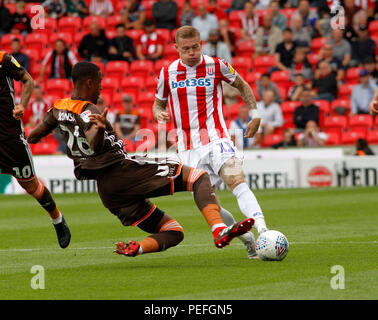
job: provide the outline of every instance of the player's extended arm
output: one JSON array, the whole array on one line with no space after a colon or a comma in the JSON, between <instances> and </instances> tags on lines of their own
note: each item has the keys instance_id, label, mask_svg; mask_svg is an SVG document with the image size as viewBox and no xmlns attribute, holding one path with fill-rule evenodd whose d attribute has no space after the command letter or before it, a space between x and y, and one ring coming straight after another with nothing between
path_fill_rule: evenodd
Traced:
<instances>
[{"instance_id":1,"label":"player's extended arm","mask_svg":"<svg viewBox=\"0 0 378 320\"><path fill-rule=\"evenodd\" d=\"M378 87L375 92L374 96L369 106L369 111L371 116L372 115L374 118L378 113Z\"/></svg>"},{"instance_id":2,"label":"player's extended arm","mask_svg":"<svg viewBox=\"0 0 378 320\"><path fill-rule=\"evenodd\" d=\"M27 139L28 143L32 144L36 144L37 143L43 138L49 134L54 130L46 126L44 122L42 122L28 135Z\"/></svg>"},{"instance_id":3,"label":"player's extended arm","mask_svg":"<svg viewBox=\"0 0 378 320\"><path fill-rule=\"evenodd\" d=\"M21 96L21 102L14 107L13 112L13 117L18 120L22 119L24 115L24 113L29 103L34 87L34 83L33 79L29 73L27 72L26 72L21 80L23 83L22 93Z\"/></svg>"},{"instance_id":4,"label":"player's extended arm","mask_svg":"<svg viewBox=\"0 0 378 320\"><path fill-rule=\"evenodd\" d=\"M102 114L93 114L89 115L90 121L93 124L85 132L86 137L90 145L92 150L96 153L101 151L103 147L104 143L104 136L106 125L106 116L108 111L107 107Z\"/></svg>"},{"instance_id":5,"label":"player's extended arm","mask_svg":"<svg viewBox=\"0 0 378 320\"><path fill-rule=\"evenodd\" d=\"M170 116L168 112L166 110L167 101L161 100L157 98L156 97L153 106L153 113L155 120L156 120L161 123L165 123L169 122L170 118Z\"/></svg>"},{"instance_id":6,"label":"player's extended arm","mask_svg":"<svg viewBox=\"0 0 378 320\"><path fill-rule=\"evenodd\" d=\"M261 118L257 110L257 106L255 97L252 90L246 81L238 75L232 85L232 86L236 88L240 93L243 100L250 110L252 110L252 120L248 124L245 133L244 138L251 138L255 135L259 128L260 124Z\"/></svg>"}]
</instances>

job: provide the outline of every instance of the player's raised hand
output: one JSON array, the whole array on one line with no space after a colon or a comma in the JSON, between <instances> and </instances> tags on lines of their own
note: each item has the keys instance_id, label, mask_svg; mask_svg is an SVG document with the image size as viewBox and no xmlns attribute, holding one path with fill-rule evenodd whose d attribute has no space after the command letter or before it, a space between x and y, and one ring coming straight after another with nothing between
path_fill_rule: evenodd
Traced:
<instances>
[{"instance_id":1,"label":"player's raised hand","mask_svg":"<svg viewBox=\"0 0 378 320\"><path fill-rule=\"evenodd\" d=\"M369 112L371 116L375 117L378 113L378 101L376 100L372 100L369 106Z\"/></svg>"},{"instance_id":2,"label":"player's raised hand","mask_svg":"<svg viewBox=\"0 0 378 320\"><path fill-rule=\"evenodd\" d=\"M25 110L24 106L22 104L18 104L14 107L13 112L13 117L17 120L21 120L23 118Z\"/></svg>"},{"instance_id":3,"label":"player's raised hand","mask_svg":"<svg viewBox=\"0 0 378 320\"><path fill-rule=\"evenodd\" d=\"M169 122L170 118L170 116L168 112L164 111L160 111L157 116L157 121L160 123L165 123Z\"/></svg>"},{"instance_id":4,"label":"player's raised hand","mask_svg":"<svg viewBox=\"0 0 378 320\"><path fill-rule=\"evenodd\" d=\"M258 130L260 125L261 119L262 118L253 118L248 124L245 133L244 137L246 138L250 138L254 137L254 136Z\"/></svg>"},{"instance_id":5,"label":"player's raised hand","mask_svg":"<svg viewBox=\"0 0 378 320\"><path fill-rule=\"evenodd\" d=\"M105 129L106 127L106 117L108 112L108 108L105 108L105 109L102 114L90 114L89 116L90 122L97 126L99 128Z\"/></svg>"}]
</instances>

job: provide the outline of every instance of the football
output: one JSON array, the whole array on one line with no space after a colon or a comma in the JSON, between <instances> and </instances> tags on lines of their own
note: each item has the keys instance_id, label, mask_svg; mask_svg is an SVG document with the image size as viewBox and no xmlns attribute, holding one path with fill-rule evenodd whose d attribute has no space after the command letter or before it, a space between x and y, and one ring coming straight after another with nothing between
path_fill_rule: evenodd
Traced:
<instances>
[{"instance_id":1,"label":"football","mask_svg":"<svg viewBox=\"0 0 378 320\"><path fill-rule=\"evenodd\" d=\"M256 242L256 252L259 258L266 261L279 261L283 260L286 256L288 252L289 247L289 243L285 235L278 231L273 230L269 230L261 234L258 238Z\"/></svg>"}]
</instances>

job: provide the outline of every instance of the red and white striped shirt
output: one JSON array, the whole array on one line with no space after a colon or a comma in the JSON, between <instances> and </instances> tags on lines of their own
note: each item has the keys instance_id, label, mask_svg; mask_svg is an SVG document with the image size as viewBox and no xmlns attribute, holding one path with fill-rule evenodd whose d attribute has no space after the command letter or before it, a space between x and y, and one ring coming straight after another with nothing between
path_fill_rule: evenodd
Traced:
<instances>
[{"instance_id":1,"label":"red and white striped shirt","mask_svg":"<svg viewBox=\"0 0 378 320\"><path fill-rule=\"evenodd\" d=\"M223 103L222 80L228 83L232 83L236 80L237 73L228 63L221 59L202 55L201 60L198 64L192 67L186 65L178 58L167 67L163 67L160 74L156 95L159 100L167 100L174 124L177 129L177 146L178 152L196 148L222 138L230 138L224 118L222 107Z\"/></svg>"}]
</instances>

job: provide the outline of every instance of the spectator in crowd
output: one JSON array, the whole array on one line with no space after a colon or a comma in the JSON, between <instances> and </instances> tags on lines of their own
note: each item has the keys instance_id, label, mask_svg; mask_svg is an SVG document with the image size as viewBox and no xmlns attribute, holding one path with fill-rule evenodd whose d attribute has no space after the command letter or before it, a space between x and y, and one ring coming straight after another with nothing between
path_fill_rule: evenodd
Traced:
<instances>
[{"instance_id":1,"label":"spectator in crowd","mask_svg":"<svg viewBox=\"0 0 378 320\"><path fill-rule=\"evenodd\" d=\"M370 57L369 57L364 60L363 68L367 70L372 78L373 78L376 83L378 84L378 74L377 65L374 59Z\"/></svg>"},{"instance_id":2,"label":"spectator in crowd","mask_svg":"<svg viewBox=\"0 0 378 320\"><path fill-rule=\"evenodd\" d=\"M19 39L18 38L14 38L13 40L12 38L11 47L12 51L11 55L18 61L21 66L23 66L29 73L30 65L30 58L25 54L21 52L21 44Z\"/></svg>"},{"instance_id":3,"label":"spectator in crowd","mask_svg":"<svg viewBox=\"0 0 378 320\"><path fill-rule=\"evenodd\" d=\"M218 0L209 0L208 3L208 12L216 16L219 23L220 20L227 19L228 17L226 13L221 9L217 1Z\"/></svg>"},{"instance_id":4,"label":"spectator in crowd","mask_svg":"<svg viewBox=\"0 0 378 320\"><path fill-rule=\"evenodd\" d=\"M257 92L259 97L262 98L267 90L270 90L274 92L274 96L273 101L279 103L283 102L282 101L282 97L281 99L280 93L276 84L270 79L270 75L267 73L268 74L263 74L257 82Z\"/></svg>"},{"instance_id":5,"label":"spectator in crowd","mask_svg":"<svg viewBox=\"0 0 378 320\"><path fill-rule=\"evenodd\" d=\"M351 43L357 39L358 35L356 31L353 27L349 22L348 20L348 16L344 16L344 28L345 26L344 33L344 39Z\"/></svg>"},{"instance_id":6,"label":"spectator in crowd","mask_svg":"<svg viewBox=\"0 0 378 320\"><path fill-rule=\"evenodd\" d=\"M178 9L177 3L175 1L169 0L159 0L153 4L152 11L152 15L156 22L156 27L159 28L168 29L172 31L172 30L176 28L176 24Z\"/></svg>"},{"instance_id":7,"label":"spectator in crowd","mask_svg":"<svg viewBox=\"0 0 378 320\"><path fill-rule=\"evenodd\" d=\"M59 19L66 14L66 5L64 0L47 0L43 2L42 5L47 11L47 15L52 18Z\"/></svg>"},{"instance_id":8,"label":"spectator in crowd","mask_svg":"<svg viewBox=\"0 0 378 320\"><path fill-rule=\"evenodd\" d=\"M351 26L357 33L358 31L360 23L361 24L367 23L367 19L368 17L366 11L367 10L361 10L361 9L357 4L362 1L350 0L343 0L344 15L346 19L346 21L345 22L347 26Z\"/></svg>"},{"instance_id":9,"label":"spectator in crowd","mask_svg":"<svg viewBox=\"0 0 378 320\"><path fill-rule=\"evenodd\" d=\"M116 27L116 36L110 40L109 45L109 49L108 54L109 60L123 60L131 62L133 58L134 48L133 39L129 37L125 34L125 28L124 24L118 24Z\"/></svg>"},{"instance_id":10,"label":"spectator in crowd","mask_svg":"<svg viewBox=\"0 0 378 320\"><path fill-rule=\"evenodd\" d=\"M11 29L13 24L12 15L8 8L4 5L4 1L6 0L0 0L0 37L5 34L10 32Z\"/></svg>"},{"instance_id":11,"label":"spectator in crowd","mask_svg":"<svg viewBox=\"0 0 378 320\"><path fill-rule=\"evenodd\" d=\"M268 90L264 92L263 99L257 103L257 109L261 116L261 126L263 130L263 135L266 136L273 133L275 129L281 127L284 122L282 112L279 104L274 101L274 95L275 95L273 90Z\"/></svg>"},{"instance_id":12,"label":"spectator in crowd","mask_svg":"<svg viewBox=\"0 0 378 320\"><path fill-rule=\"evenodd\" d=\"M297 14L293 14L291 18L291 22L290 26L293 34L293 39L297 44L297 46L305 47L309 47L311 43L312 39L310 33L307 28L303 26L303 19L301 15Z\"/></svg>"},{"instance_id":13,"label":"spectator in crowd","mask_svg":"<svg viewBox=\"0 0 378 320\"><path fill-rule=\"evenodd\" d=\"M358 38L352 44L352 57L351 66L361 66L364 60L369 57L371 58L375 58L375 52L376 44L374 40L370 38L367 25L360 25L358 33Z\"/></svg>"},{"instance_id":14,"label":"spectator in crowd","mask_svg":"<svg viewBox=\"0 0 378 320\"><path fill-rule=\"evenodd\" d=\"M164 41L160 35L155 32L155 25L153 21L147 18L144 23L144 29L145 33L142 34L136 42L135 49L137 58L140 60L146 60L146 59L155 61L162 58L164 46Z\"/></svg>"},{"instance_id":15,"label":"spectator in crowd","mask_svg":"<svg viewBox=\"0 0 378 320\"><path fill-rule=\"evenodd\" d=\"M341 61L344 67L347 67L350 61L351 57L352 48L349 42L343 38L345 32L341 29L334 29L332 32L332 37L331 35L330 43L333 47L333 53L334 57L335 57Z\"/></svg>"},{"instance_id":16,"label":"spectator in crowd","mask_svg":"<svg viewBox=\"0 0 378 320\"><path fill-rule=\"evenodd\" d=\"M195 17L196 15L194 10L191 5L190 1L185 1L183 5L182 12L180 18L180 22L181 26L183 26L192 25L192 21Z\"/></svg>"},{"instance_id":17,"label":"spectator in crowd","mask_svg":"<svg viewBox=\"0 0 378 320\"><path fill-rule=\"evenodd\" d=\"M274 56L275 62L276 67L270 71L280 70L283 71L288 71L291 67L293 61L294 55L296 48L297 47L296 42L293 41L293 35L291 29L287 28L283 31L283 42L279 43L276 48Z\"/></svg>"},{"instance_id":18,"label":"spectator in crowd","mask_svg":"<svg viewBox=\"0 0 378 320\"><path fill-rule=\"evenodd\" d=\"M66 4L67 8L66 13L67 11L67 16L79 17L83 18L89 14L89 11L85 2L86 1L80 0L66 0Z\"/></svg>"},{"instance_id":19,"label":"spectator in crowd","mask_svg":"<svg viewBox=\"0 0 378 320\"><path fill-rule=\"evenodd\" d=\"M312 97L311 90L307 89L302 90L301 96L300 97L301 105L297 107L294 111L293 117L293 121L297 129L305 129L307 122L311 120L316 121L314 122L319 123L319 107L313 104L311 99Z\"/></svg>"},{"instance_id":20,"label":"spectator in crowd","mask_svg":"<svg viewBox=\"0 0 378 320\"><path fill-rule=\"evenodd\" d=\"M297 144L295 138L294 133L292 128L286 128L283 132L283 137L282 141L276 144L272 145L272 148L276 149L280 149L290 147L296 146Z\"/></svg>"},{"instance_id":21,"label":"spectator in crowd","mask_svg":"<svg viewBox=\"0 0 378 320\"><path fill-rule=\"evenodd\" d=\"M200 33L200 37L202 41L207 41L208 39L209 34L210 30L217 28L218 28L218 21L216 16L212 14L207 12L207 10L206 6L202 3L200 3L197 8L198 14L192 21L192 26L196 28Z\"/></svg>"},{"instance_id":22,"label":"spectator in crowd","mask_svg":"<svg viewBox=\"0 0 378 320\"><path fill-rule=\"evenodd\" d=\"M300 147L313 147L324 146L326 142L328 137L326 133L320 132L319 128L316 122L312 120L311 120L306 123L305 131L299 134L297 138L297 146Z\"/></svg>"},{"instance_id":23,"label":"spectator in crowd","mask_svg":"<svg viewBox=\"0 0 378 320\"><path fill-rule=\"evenodd\" d=\"M359 84L355 86L352 91L351 100L351 110L350 115L361 114L369 114L369 104L373 99L376 88L377 90L377 85L374 80L366 69L362 69L359 73Z\"/></svg>"},{"instance_id":24,"label":"spectator in crowd","mask_svg":"<svg viewBox=\"0 0 378 320\"><path fill-rule=\"evenodd\" d=\"M235 54L236 35L233 31L229 29L229 23L227 19L223 19L219 21L219 25L220 41L221 41L225 42L231 52L232 56L236 55Z\"/></svg>"},{"instance_id":25,"label":"spectator in crowd","mask_svg":"<svg viewBox=\"0 0 378 320\"><path fill-rule=\"evenodd\" d=\"M40 73L38 80L38 83L42 83L47 69L51 70L49 76L50 79L57 79L62 78L71 79L71 74L72 68L78 61L74 53L68 48L63 40L59 39L55 41L55 45L54 49L48 52L43 61Z\"/></svg>"},{"instance_id":26,"label":"spectator in crowd","mask_svg":"<svg viewBox=\"0 0 378 320\"><path fill-rule=\"evenodd\" d=\"M237 10L244 10L242 9L246 7L244 7L246 2L249 2L249 0L232 0L231 7L229 10L229 12Z\"/></svg>"},{"instance_id":27,"label":"spectator in crowd","mask_svg":"<svg viewBox=\"0 0 378 320\"><path fill-rule=\"evenodd\" d=\"M332 32L331 21L330 15L327 13L322 13L322 18L317 20L315 23L315 27L314 28L316 33L315 33L314 37L324 37L328 38L330 37Z\"/></svg>"},{"instance_id":28,"label":"spectator in crowd","mask_svg":"<svg viewBox=\"0 0 378 320\"><path fill-rule=\"evenodd\" d=\"M228 47L226 43L220 41L220 35L218 30L216 29L212 29L214 30L210 30L209 35L208 42L204 45L202 50L204 54L213 57L218 57L223 59L229 63L231 64L232 62L232 57L231 52Z\"/></svg>"},{"instance_id":29,"label":"spectator in crowd","mask_svg":"<svg viewBox=\"0 0 378 320\"><path fill-rule=\"evenodd\" d=\"M364 156L375 155L374 153L369 146L367 140L363 138L359 138L356 142L356 151L355 155L358 156Z\"/></svg>"},{"instance_id":30,"label":"spectator in crowd","mask_svg":"<svg viewBox=\"0 0 378 320\"><path fill-rule=\"evenodd\" d=\"M102 16L107 18L109 16L113 14L114 10L113 5L111 0L91 0L89 8L90 15L93 16Z\"/></svg>"},{"instance_id":31,"label":"spectator in crowd","mask_svg":"<svg viewBox=\"0 0 378 320\"><path fill-rule=\"evenodd\" d=\"M344 68L342 63L338 58L333 55L333 48L332 44L328 43L327 42L320 50L318 55L319 59L318 63L317 64L317 69L315 72L315 78L318 78L317 73L319 69L319 63L322 61L326 61L328 62L330 66L332 71L336 73L337 75L336 80L341 84L345 74Z\"/></svg>"},{"instance_id":32,"label":"spectator in crowd","mask_svg":"<svg viewBox=\"0 0 378 320\"><path fill-rule=\"evenodd\" d=\"M128 29L141 29L143 28L143 24L146 18L146 10L144 6L141 2L141 0L127 0L125 8L123 9L123 13L121 18L121 22L125 24L127 30Z\"/></svg>"},{"instance_id":33,"label":"spectator in crowd","mask_svg":"<svg viewBox=\"0 0 378 320\"><path fill-rule=\"evenodd\" d=\"M34 98L32 98L27 109L26 110L25 118L27 119L27 123L24 125L27 127L34 127L38 125L42 120L45 114L49 108L49 105L45 99L44 101L42 87L38 85L37 84L34 88L33 93Z\"/></svg>"},{"instance_id":34,"label":"spectator in crowd","mask_svg":"<svg viewBox=\"0 0 378 320\"><path fill-rule=\"evenodd\" d=\"M293 80L296 73L300 73L304 76L305 80L312 80L313 76L313 70L311 65L307 59L306 54L307 54L307 50L305 48L301 47L297 47L295 50L292 65L291 63L290 74L291 80Z\"/></svg>"},{"instance_id":35,"label":"spectator in crowd","mask_svg":"<svg viewBox=\"0 0 378 320\"><path fill-rule=\"evenodd\" d=\"M327 61L323 60L318 63L318 68L315 74L315 78L313 82L313 87L317 89L317 93L313 92L314 98L317 99L322 99L327 100L331 103L337 96L338 88L337 77L336 73L331 68L330 64Z\"/></svg>"},{"instance_id":36,"label":"spectator in crowd","mask_svg":"<svg viewBox=\"0 0 378 320\"><path fill-rule=\"evenodd\" d=\"M92 22L89 27L90 29L90 33L84 36L79 45L78 50L79 55L83 58L88 61L100 62L104 60L107 60L108 56L109 41L105 34L104 30L102 30L97 22Z\"/></svg>"},{"instance_id":37,"label":"spectator in crowd","mask_svg":"<svg viewBox=\"0 0 378 320\"><path fill-rule=\"evenodd\" d=\"M272 56L275 52L277 45L282 42L283 38L282 37L282 31L277 27L272 24L272 19L271 15L264 15L263 20L263 26L259 27L256 33L255 44L255 56L259 56L268 54Z\"/></svg>"},{"instance_id":38,"label":"spectator in crowd","mask_svg":"<svg viewBox=\"0 0 378 320\"><path fill-rule=\"evenodd\" d=\"M25 37L28 33L32 32L31 24L31 20L29 16L25 13L26 7L26 6L25 2L21 1L15 3L15 12L12 16L12 22L11 33L16 34L23 34Z\"/></svg>"},{"instance_id":39,"label":"spectator in crowd","mask_svg":"<svg viewBox=\"0 0 378 320\"><path fill-rule=\"evenodd\" d=\"M310 1L308 0L299 0L298 7L297 11L292 15L291 20L291 26L293 22L293 17L298 14L302 17L302 26L306 28L312 37L314 32L313 28L316 21L318 17L316 12L310 10Z\"/></svg>"},{"instance_id":40,"label":"spectator in crowd","mask_svg":"<svg viewBox=\"0 0 378 320\"><path fill-rule=\"evenodd\" d=\"M249 149L254 147L258 145L258 144L261 139L261 131L257 132L255 136L251 139L252 138L246 138L244 137L248 123L252 120L248 106L242 105L239 110L238 118L237 118L230 123L229 131L230 133L231 139L237 148L238 150Z\"/></svg>"},{"instance_id":41,"label":"spectator in crowd","mask_svg":"<svg viewBox=\"0 0 378 320\"><path fill-rule=\"evenodd\" d=\"M295 84L291 87L289 88L288 95L288 100L295 101L299 101L299 100L304 89L306 89L305 80L303 74L299 73L298 73L294 75L294 82Z\"/></svg>"},{"instance_id":42,"label":"spectator in crowd","mask_svg":"<svg viewBox=\"0 0 378 320\"><path fill-rule=\"evenodd\" d=\"M244 5L244 14L241 19L242 28L241 29L241 36L243 40L254 40L256 35L257 30L259 26L259 19L258 15L255 10L255 5L251 2L247 1Z\"/></svg>"},{"instance_id":43,"label":"spectator in crowd","mask_svg":"<svg viewBox=\"0 0 378 320\"><path fill-rule=\"evenodd\" d=\"M140 128L140 118L139 113L137 109L133 107L132 97L124 94L123 99L123 104L124 110L117 114L114 125L114 129L116 134L121 138L127 140L131 140L135 143L135 138L137 133Z\"/></svg>"},{"instance_id":44,"label":"spectator in crowd","mask_svg":"<svg viewBox=\"0 0 378 320\"><path fill-rule=\"evenodd\" d=\"M272 19L273 25L277 27L281 30L283 31L284 30L287 28L287 17L281 13L280 12L280 5L278 0L271 0L269 4L270 12Z\"/></svg>"},{"instance_id":45,"label":"spectator in crowd","mask_svg":"<svg viewBox=\"0 0 378 320\"><path fill-rule=\"evenodd\" d=\"M238 90L226 82L222 82L224 103L227 106L231 106L238 103L239 102L240 94Z\"/></svg>"}]
</instances>

